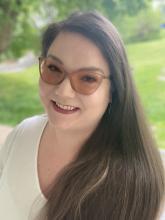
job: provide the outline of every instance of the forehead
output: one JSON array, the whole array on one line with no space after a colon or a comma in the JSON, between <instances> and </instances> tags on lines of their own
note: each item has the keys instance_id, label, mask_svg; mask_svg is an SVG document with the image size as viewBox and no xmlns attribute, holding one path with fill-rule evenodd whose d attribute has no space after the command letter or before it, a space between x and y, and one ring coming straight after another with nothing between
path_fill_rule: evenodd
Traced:
<instances>
[{"instance_id":1,"label":"forehead","mask_svg":"<svg viewBox=\"0 0 165 220\"><path fill-rule=\"evenodd\" d=\"M80 68L92 66L100 68L102 68L104 72L108 74L109 70L108 64L102 54L100 50L92 41L80 34L76 33L66 32L61 32L56 38L51 45L48 51L48 55L50 54L54 55L60 59L63 63L68 69L72 70Z\"/></svg>"}]
</instances>

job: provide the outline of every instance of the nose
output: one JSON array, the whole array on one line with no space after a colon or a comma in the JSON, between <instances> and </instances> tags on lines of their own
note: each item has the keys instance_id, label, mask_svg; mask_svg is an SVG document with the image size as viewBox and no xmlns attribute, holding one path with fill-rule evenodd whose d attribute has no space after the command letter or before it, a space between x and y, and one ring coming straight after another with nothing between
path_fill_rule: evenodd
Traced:
<instances>
[{"instance_id":1,"label":"nose","mask_svg":"<svg viewBox=\"0 0 165 220\"><path fill-rule=\"evenodd\" d=\"M59 96L73 98L75 96L75 92L71 86L70 81L68 77L66 77L60 84L55 86L55 94Z\"/></svg>"}]
</instances>

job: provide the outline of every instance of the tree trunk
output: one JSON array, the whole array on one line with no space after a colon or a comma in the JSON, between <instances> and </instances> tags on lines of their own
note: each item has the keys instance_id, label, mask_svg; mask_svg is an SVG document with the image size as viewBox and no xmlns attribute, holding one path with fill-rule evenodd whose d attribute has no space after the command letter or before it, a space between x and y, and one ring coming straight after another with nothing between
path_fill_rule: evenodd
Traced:
<instances>
[{"instance_id":1,"label":"tree trunk","mask_svg":"<svg viewBox=\"0 0 165 220\"><path fill-rule=\"evenodd\" d=\"M16 25L17 19L17 17L19 13L18 7L22 6L21 5L20 1L18 0L15 1L15 6L18 6L12 8L13 4L11 7L10 1L6 1L8 0L0 2L1 15L0 28L0 55L5 51L6 51L8 47L9 47L12 40L12 36L14 29Z\"/></svg>"},{"instance_id":2,"label":"tree trunk","mask_svg":"<svg viewBox=\"0 0 165 220\"><path fill-rule=\"evenodd\" d=\"M3 25L3 27L1 27L0 38L0 54L1 54L5 51L6 51L9 46L12 39L12 35L14 27L14 26L13 22L5 22Z\"/></svg>"}]
</instances>

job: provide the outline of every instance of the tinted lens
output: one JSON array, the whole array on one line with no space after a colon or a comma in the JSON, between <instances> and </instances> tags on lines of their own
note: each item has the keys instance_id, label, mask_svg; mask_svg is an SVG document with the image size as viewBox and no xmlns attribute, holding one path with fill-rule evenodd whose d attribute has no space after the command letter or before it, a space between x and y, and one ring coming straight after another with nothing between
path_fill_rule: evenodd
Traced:
<instances>
[{"instance_id":1,"label":"tinted lens","mask_svg":"<svg viewBox=\"0 0 165 220\"><path fill-rule=\"evenodd\" d=\"M50 84L56 84L60 83L63 79L64 78L64 74L62 70L60 68L58 64L50 58L47 58L40 61L40 70L41 78L46 82Z\"/></svg>"},{"instance_id":2,"label":"tinted lens","mask_svg":"<svg viewBox=\"0 0 165 220\"><path fill-rule=\"evenodd\" d=\"M83 72L78 72L74 73L70 76L71 78L71 83L73 88L79 93L87 95L92 94L99 86L102 80L102 76L99 73L95 72L89 72L81 71Z\"/></svg>"},{"instance_id":3,"label":"tinted lens","mask_svg":"<svg viewBox=\"0 0 165 220\"><path fill-rule=\"evenodd\" d=\"M89 95L96 91L96 90L99 86L101 84L102 80L104 77L101 73L92 71L79 71L77 72L67 73L69 79L72 87L75 91L81 94L88 95ZM42 80L50 84L56 85L61 83L64 79L66 74L64 69L61 67L59 63L58 63L50 57L42 59L40 59L40 73Z\"/></svg>"}]
</instances>

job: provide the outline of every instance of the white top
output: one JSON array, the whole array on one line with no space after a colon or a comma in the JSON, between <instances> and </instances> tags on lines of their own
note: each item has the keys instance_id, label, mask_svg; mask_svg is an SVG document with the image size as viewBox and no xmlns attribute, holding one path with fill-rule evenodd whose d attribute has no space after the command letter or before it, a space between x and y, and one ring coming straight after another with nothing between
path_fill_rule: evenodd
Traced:
<instances>
[{"instance_id":1,"label":"white top","mask_svg":"<svg viewBox=\"0 0 165 220\"><path fill-rule=\"evenodd\" d=\"M37 162L38 150L41 136L46 125L48 120L46 115L42 115L36 116L26 119L17 126L9 135L5 143L2 147L0 153L0 219L9 220L34 220L41 207L46 203L46 199L42 193L40 187L38 175Z\"/></svg>"},{"instance_id":2,"label":"white top","mask_svg":"<svg viewBox=\"0 0 165 220\"><path fill-rule=\"evenodd\" d=\"M37 216L42 207L46 203L46 199L42 193L40 187L38 175L37 164L38 150L41 137L48 120L46 115L42 115L36 116L26 119L17 126L9 135L5 143L1 149L0 154L0 219L9 220L38 220ZM159 219L160 220L165 220L165 211Z\"/></svg>"}]
</instances>

